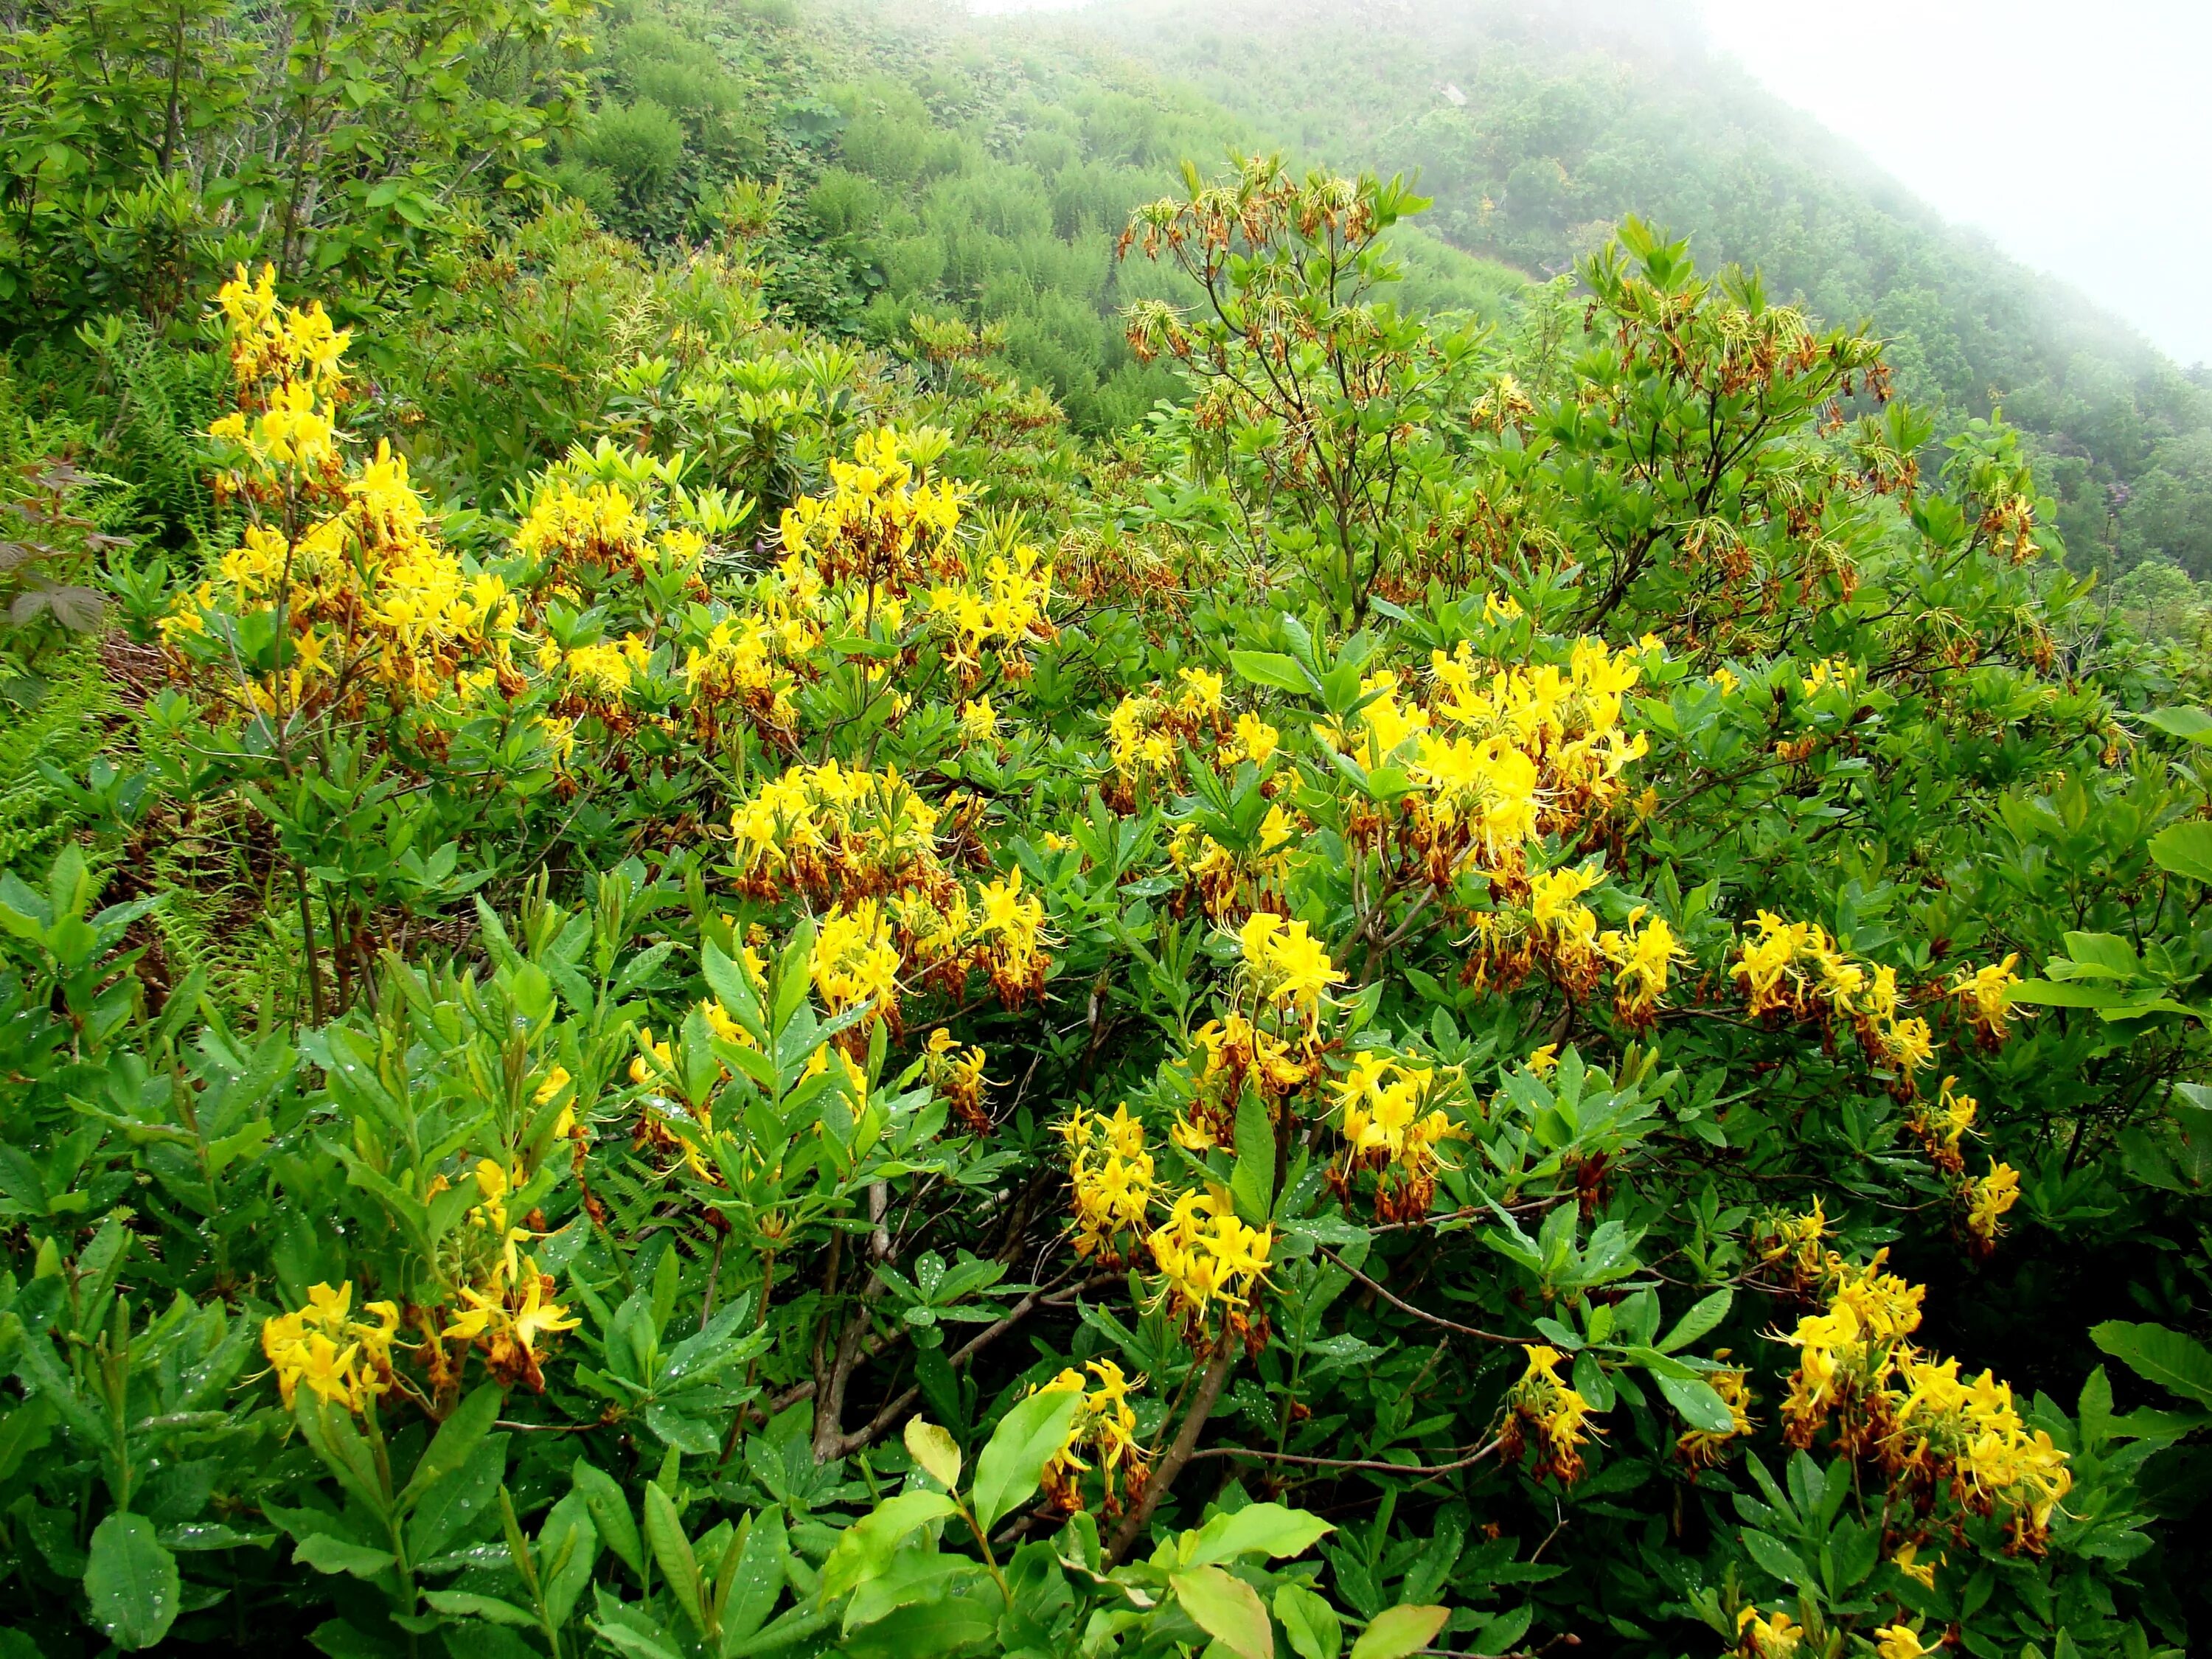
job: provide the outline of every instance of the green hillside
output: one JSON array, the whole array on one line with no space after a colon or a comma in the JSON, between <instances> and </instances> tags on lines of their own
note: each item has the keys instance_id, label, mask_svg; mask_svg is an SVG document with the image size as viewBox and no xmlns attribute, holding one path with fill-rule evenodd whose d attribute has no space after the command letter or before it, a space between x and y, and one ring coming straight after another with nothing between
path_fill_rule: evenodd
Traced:
<instances>
[{"instance_id":1,"label":"green hillside","mask_svg":"<svg viewBox=\"0 0 2212 1659\"><path fill-rule=\"evenodd\" d=\"M1275 140L1334 165L1414 172L1437 204L1427 224L1453 244L1540 276L1562 270L1632 211L1691 240L1701 259L1756 264L1777 296L1797 295L1820 317L1870 323L1893 343L1889 356L1901 392L1965 418L1996 409L2034 438L2073 563L2112 574L2149 559L2212 576L2212 392L2125 327L1936 216L1856 153L1772 97L1706 46L1682 0L1635 5L1582 0L1538 7L1498 0L1281 5L1243 0L1200 7L1159 0L1110 0L1054 21L1076 38L1108 40L1201 90Z\"/></svg>"},{"instance_id":2,"label":"green hillside","mask_svg":"<svg viewBox=\"0 0 2212 1659\"><path fill-rule=\"evenodd\" d=\"M551 180L617 233L652 251L745 228L765 234L773 266L766 296L798 318L897 349L915 347L916 319L988 331L992 351L1027 380L1050 391L1078 431L1097 434L1130 425L1178 388L1172 374L1134 362L1118 319L1127 303L1176 291L1172 276L1115 259L1114 243L1133 208L1170 187L1183 157L1216 158L1256 142L1247 125L1202 94L1152 72L1120 52L1070 41L1042 51L933 9L880 8L863 3L809 11L608 13L586 77L590 111L556 149ZM1395 239L1408 306L1503 317L1524 284L1518 274L1409 225Z\"/></svg>"}]
</instances>

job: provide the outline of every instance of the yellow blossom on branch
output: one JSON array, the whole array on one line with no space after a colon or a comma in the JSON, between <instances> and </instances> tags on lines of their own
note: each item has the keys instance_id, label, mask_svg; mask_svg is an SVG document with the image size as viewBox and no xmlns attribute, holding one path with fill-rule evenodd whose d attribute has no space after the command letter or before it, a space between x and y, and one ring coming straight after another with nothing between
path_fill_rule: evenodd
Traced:
<instances>
[{"instance_id":1,"label":"yellow blossom on branch","mask_svg":"<svg viewBox=\"0 0 2212 1659\"><path fill-rule=\"evenodd\" d=\"M335 1287L321 1283L310 1288L307 1308L264 1321L262 1348L275 1371L283 1402L289 1408L303 1384L316 1399L361 1413L392 1386L392 1349L401 1321L398 1305L388 1300L366 1304L360 1319L351 1314L353 1285L347 1281Z\"/></svg>"}]
</instances>

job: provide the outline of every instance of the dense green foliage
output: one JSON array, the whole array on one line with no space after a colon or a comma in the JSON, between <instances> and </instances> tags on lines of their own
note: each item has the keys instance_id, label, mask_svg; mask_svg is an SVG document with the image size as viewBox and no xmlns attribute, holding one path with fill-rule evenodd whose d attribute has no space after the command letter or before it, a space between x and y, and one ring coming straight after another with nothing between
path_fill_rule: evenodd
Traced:
<instances>
[{"instance_id":1,"label":"dense green foliage","mask_svg":"<svg viewBox=\"0 0 2212 1659\"><path fill-rule=\"evenodd\" d=\"M260 1647L334 1655L1405 1659L1437 1654L2167 1659L2207 1639L2202 1511L2211 1432L2212 734L2201 667L2138 641L2201 626L2179 574L2149 564L2108 610L2073 573L2040 438L1974 412L1913 354L1774 296L1814 283L1700 265L1632 212L1556 281L1531 283L1421 234L1413 185L1237 156L1237 118L1109 54L934 15L749 8L224 9L50 9L4 48L12 115L69 153L12 148L11 353L0 391L0 1656ZM190 222L153 279L128 200L158 180Z\"/></svg>"}]
</instances>

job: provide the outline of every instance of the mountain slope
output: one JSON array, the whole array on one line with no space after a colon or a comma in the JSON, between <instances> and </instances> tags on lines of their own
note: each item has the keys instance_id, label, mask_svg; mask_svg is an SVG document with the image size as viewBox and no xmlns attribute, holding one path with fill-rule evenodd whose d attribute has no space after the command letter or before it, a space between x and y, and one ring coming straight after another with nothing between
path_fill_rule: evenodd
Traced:
<instances>
[{"instance_id":1,"label":"mountain slope","mask_svg":"<svg viewBox=\"0 0 2212 1659\"><path fill-rule=\"evenodd\" d=\"M1055 21L1066 35L1108 40L1191 82L1275 139L1331 165L1415 172L1437 204L1428 224L1455 245L1539 274L1559 270L1628 212L1690 237L1702 264L1756 264L1778 296L1795 296L1832 321L1868 319L1894 341L1891 356L1905 394L1962 417L2002 411L2036 437L2045 480L2063 502L2060 527L2076 565L2113 570L2164 557L2201 576L2212 572L2212 397L2135 333L1938 216L1854 150L1759 88L1706 43L1685 5L1569 0L1537 9L1521 0L1281 5L1237 0L1199 9L1164 0L1118 0Z\"/></svg>"}]
</instances>

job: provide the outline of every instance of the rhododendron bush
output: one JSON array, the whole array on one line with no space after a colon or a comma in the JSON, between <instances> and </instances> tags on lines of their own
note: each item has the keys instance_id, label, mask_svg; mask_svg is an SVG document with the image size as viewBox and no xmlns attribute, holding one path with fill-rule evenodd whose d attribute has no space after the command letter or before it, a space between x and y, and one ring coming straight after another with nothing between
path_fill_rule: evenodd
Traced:
<instances>
[{"instance_id":1,"label":"rhododendron bush","mask_svg":"<svg viewBox=\"0 0 2212 1659\"><path fill-rule=\"evenodd\" d=\"M1878 341L1816 323L1631 222L1514 334L1401 314L1378 237L1417 204L1399 183L1292 177L1264 158L1139 214L1122 256L1178 263L1201 302L1136 307L1131 338L1194 387L1044 500L967 395L881 364L811 414L822 463L772 502L665 430L597 436L481 513L427 500L322 307L244 270L215 297L232 405L205 435L223 530L148 623L161 664L118 759L148 781L51 862L2 879L0 1489L23 1653L262 1641L368 1654L1448 1654L2124 1655L2179 1650L2167 1523L2212 1365L2178 1330L2202 1289L2204 897L2212 867L2197 710L2172 706L2089 630L2012 434L1977 424L1944 445L1889 396ZM156 948L149 837L237 837L256 913L287 957L253 991ZM736 361L789 346L757 319L716 346Z\"/></svg>"}]
</instances>

